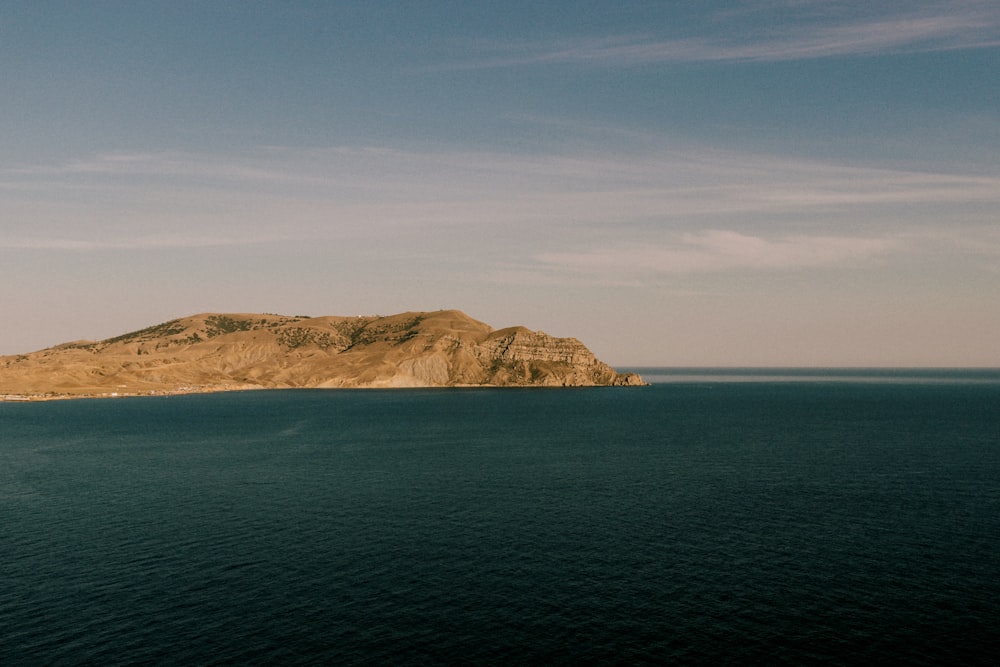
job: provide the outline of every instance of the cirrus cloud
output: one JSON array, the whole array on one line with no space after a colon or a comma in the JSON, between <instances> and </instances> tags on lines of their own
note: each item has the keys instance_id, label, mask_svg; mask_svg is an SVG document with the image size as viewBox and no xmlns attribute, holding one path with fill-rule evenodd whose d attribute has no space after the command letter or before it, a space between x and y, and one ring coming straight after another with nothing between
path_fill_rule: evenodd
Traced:
<instances>
[{"instance_id":1,"label":"cirrus cloud","mask_svg":"<svg viewBox=\"0 0 1000 667\"><path fill-rule=\"evenodd\" d=\"M537 256L538 261L550 267L600 273L635 273L674 274L758 270L776 271L823 267L842 267L873 259L901 249L903 245L899 239L825 236L787 236L771 239L730 230L707 230L702 232L681 234L672 242L649 246L604 248L571 253L544 253Z\"/></svg>"},{"instance_id":2,"label":"cirrus cloud","mask_svg":"<svg viewBox=\"0 0 1000 667\"><path fill-rule=\"evenodd\" d=\"M833 21L808 3L796 14L789 14L795 8L756 4L737 12L720 12L715 23L696 35L679 38L649 34L606 35L504 46L505 51L481 60L452 64L446 69L473 69L552 64L586 64L611 67L676 62L775 62L845 56L861 56L990 48L1000 45L1000 5L980 0L911 3L903 11L872 12L869 3L840 9L851 15L862 14L860 18ZM743 20L747 13L780 12L784 20L797 15L798 19L775 22L784 26L780 31L767 21L757 28Z\"/></svg>"}]
</instances>

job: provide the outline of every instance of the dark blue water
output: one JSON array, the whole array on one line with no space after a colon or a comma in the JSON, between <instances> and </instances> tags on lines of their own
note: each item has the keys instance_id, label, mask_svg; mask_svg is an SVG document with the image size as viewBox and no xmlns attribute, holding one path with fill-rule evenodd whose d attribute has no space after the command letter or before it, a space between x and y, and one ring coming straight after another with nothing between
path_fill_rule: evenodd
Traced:
<instances>
[{"instance_id":1,"label":"dark blue water","mask_svg":"<svg viewBox=\"0 0 1000 667\"><path fill-rule=\"evenodd\" d=\"M658 370L652 387L570 390L277 391L156 398L0 404L0 664L334 664L759 662L800 664L814 662L994 663L993 645L1000 639L1000 373L738 374Z\"/></svg>"}]
</instances>

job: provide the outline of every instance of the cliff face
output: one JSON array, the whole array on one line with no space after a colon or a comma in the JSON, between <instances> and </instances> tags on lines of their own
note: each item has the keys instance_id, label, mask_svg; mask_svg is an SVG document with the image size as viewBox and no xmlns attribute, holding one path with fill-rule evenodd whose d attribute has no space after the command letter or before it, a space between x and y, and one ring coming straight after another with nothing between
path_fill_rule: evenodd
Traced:
<instances>
[{"instance_id":1,"label":"cliff face","mask_svg":"<svg viewBox=\"0 0 1000 667\"><path fill-rule=\"evenodd\" d=\"M558 338L519 327L496 331L458 311L440 311L431 313L404 313L387 317L294 317L258 314L202 314L175 320L101 341L77 341L25 355L0 358L0 397L156 394L260 388L323 387L566 386L642 385L639 375L618 373L595 357L578 339Z\"/></svg>"},{"instance_id":2,"label":"cliff face","mask_svg":"<svg viewBox=\"0 0 1000 667\"><path fill-rule=\"evenodd\" d=\"M476 347L476 354L484 364L497 369L492 380L494 384L537 384L549 386L619 385L642 384L636 375L620 375L609 366L596 358L581 342L574 338L556 338L542 332L535 332L522 328L497 331Z\"/></svg>"}]
</instances>

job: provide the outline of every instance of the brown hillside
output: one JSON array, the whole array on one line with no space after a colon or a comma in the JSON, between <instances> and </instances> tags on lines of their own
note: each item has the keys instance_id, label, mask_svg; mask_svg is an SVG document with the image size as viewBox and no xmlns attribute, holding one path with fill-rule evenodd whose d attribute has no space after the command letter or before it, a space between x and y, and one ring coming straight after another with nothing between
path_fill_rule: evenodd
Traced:
<instances>
[{"instance_id":1,"label":"brown hillside","mask_svg":"<svg viewBox=\"0 0 1000 667\"><path fill-rule=\"evenodd\" d=\"M264 314L205 313L177 319L101 341L77 341L22 355L0 357L0 398L23 398L157 394L264 388L321 387L325 388L471 386L579 386L643 384L638 375L617 373L598 359L577 339L554 337L518 326L497 331L457 310L429 312L410 312L384 317L293 317Z\"/></svg>"}]
</instances>

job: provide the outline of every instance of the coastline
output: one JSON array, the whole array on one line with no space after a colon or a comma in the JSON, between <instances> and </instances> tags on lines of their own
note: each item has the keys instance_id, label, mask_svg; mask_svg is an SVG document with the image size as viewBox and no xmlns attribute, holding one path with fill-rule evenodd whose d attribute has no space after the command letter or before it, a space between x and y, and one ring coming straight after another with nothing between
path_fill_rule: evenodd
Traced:
<instances>
[{"instance_id":1,"label":"coastline","mask_svg":"<svg viewBox=\"0 0 1000 667\"><path fill-rule=\"evenodd\" d=\"M616 385L567 385L563 386L547 385L479 384L432 385L428 384L371 384L354 386L314 387L269 387L257 385L192 387L173 390L156 390L133 392L122 391L110 392L69 394L65 393L37 394L0 394L0 403L29 403L85 399L106 399L158 397L253 391L292 391L296 390L345 391L447 389L525 389L550 390L605 388L610 387L631 388L651 385L640 378L640 383Z\"/></svg>"}]
</instances>

